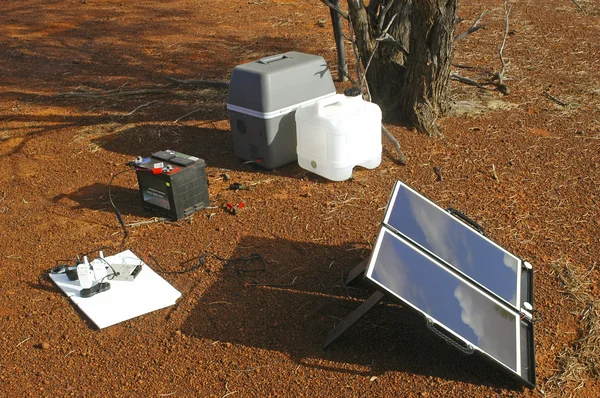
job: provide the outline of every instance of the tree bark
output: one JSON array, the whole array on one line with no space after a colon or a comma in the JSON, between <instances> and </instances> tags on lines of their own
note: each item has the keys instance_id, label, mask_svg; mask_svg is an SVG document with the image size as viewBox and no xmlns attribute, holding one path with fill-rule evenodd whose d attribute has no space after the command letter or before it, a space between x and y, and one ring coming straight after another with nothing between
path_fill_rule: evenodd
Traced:
<instances>
[{"instance_id":1,"label":"tree bark","mask_svg":"<svg viewBox=\"0 0 600 398\"><path fill-rule=\"evenodd\" d=\"M434 121L447 110L447 89L449 77L457 0L371 0L366 7L363 0L348 0L348 9L363 67L368 67L366 78L373 101L380 106L387 119L403 119L419 130L431 135L440 135Z\"/></svg>"}]
</instances>

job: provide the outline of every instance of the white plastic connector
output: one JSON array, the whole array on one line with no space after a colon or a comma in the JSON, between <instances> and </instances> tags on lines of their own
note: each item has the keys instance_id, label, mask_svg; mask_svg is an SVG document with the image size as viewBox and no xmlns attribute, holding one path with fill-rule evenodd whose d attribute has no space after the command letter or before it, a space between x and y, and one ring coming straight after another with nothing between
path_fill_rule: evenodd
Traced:
<instances>
[{"instance_id":1,"label":"white plastic connector","mask_svg":"<svg viewBox=\"0 0 600 398\"><path fill-rule=\"evenodd\" d=\"M528 311L531 312L533 310L533 306L528 302L524 302L523 304L523 308Z\"/></svg>"},{"instance_id":2,"label":"white plastic connector","mask_svg":"<svg viewBox=\"0 0 600 398\"><path fill-rule=\"evenodd\" d=\"M106 268L105 263L104 261L99 259L94 259L91 264L95 280L98 282L104 282L104 280L107 276L107 272Z\"/></svg>"},{"instance_id":3,"label":"white plastic connector","mask_svg":"<svg viewBox=\"0 0 600 398\"><path fill-rule=\"evenodd\" d=\"M523 267L528 270L532 270L533 268L531 264L529 262L525 261L523 263Z\"/></svg>"},{"instance_id":4,"label":"white plastic connector","mask_svg":"<svg viewBox=\"0 0 600 398\"><path fill-rule=\"evenodd\" d=\"M80 284L83 289L86 289L91 287L93 283L93 276L87 256L84 256L84 261L82 264L78 264L77 269L77 273Z\"/></svg>"}]
</instances>

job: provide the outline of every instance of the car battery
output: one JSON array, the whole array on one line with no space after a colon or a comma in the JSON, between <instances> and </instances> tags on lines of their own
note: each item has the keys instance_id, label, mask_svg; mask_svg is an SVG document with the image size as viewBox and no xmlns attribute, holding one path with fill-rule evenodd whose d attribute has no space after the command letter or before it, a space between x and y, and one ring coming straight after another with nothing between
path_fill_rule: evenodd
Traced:
<instances>
[{"instance_id":1,"label":"car battery","mask_svg":"<svg viewBox=\"0 0 600 398\"><path fill-rule=\"evenodd\" d=\"M291 51L237 66L233 69L228 92L227 107L231 129L235 156L248 161L256 161L258 165L268 169L276 168L297 160L295 110L299 107L336 94L336 90L326 61L320 56Z\"/></svg>"},{"instance_id":2,"label":"car battery","mask_svg":"<svg viewBox=\"0 0 600 398\"><path fill-rule=\"evenodd\" d=\"M170 150L153 153L149 158L138 158L135 163L136 172L142 201L144 207L174 220L179 220L209 206L208 185L205 169L205 160Z\"/></svg>"}]
</instances>

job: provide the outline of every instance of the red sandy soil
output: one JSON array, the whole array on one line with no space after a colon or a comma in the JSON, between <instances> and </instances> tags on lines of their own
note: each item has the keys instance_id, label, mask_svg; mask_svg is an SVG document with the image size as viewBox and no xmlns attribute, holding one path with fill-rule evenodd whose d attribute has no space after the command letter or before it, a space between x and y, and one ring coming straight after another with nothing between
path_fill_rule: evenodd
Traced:
<instances>
[{"instance_id":1,"label":"red sandy soil","mask_svg":"<svg viewBox=\"0 0 600 398\"><path fill-rule=\"evenodd\" d=\"M23 1L0 5L0 157L2 165L0 176L0 397L120 396L127 397L323 396L432 397L558 396L597 397L600 389L593 373L556 383L565 349L577 350L584 311L590 306L567 295L558 275L567 267L587 276L589 294L598 298L600 231L600 5L595 0L514 1L504 53L509 96L451 81L452 112L439 122L444 138L430 138L400 126L388 125L408 157L406 166L397 164L392 146L385 141L382 165L372 171L356 167L352 180L333 183L309 173L294 164L270 171L244 166L234 154L226 111L226 91L171 84L163 78L227 80L235 65L291 50L318 54L335 66L335 49L327 10L318 0L210 1ZM534 326L538 385L535 390L523 389L509 377L476 356L463 356L425 329L423 318L397 305L382 305L371 311L327 351L321 348L325 334L368 296L369 290L343 288L343 278L372 248L393 183L400 179L444 207L456 207L483 225L489 237L534 266L536 307L542 319ZM166 272L185 269L207 250L226 258L258 253L266 259L266 271L237 274L212 257L204 266L187 273L163 275L182 295L176 305L98 331L53 284L38 276L61 260L101 248L109 255L129 248L143 257L149 247ZM129 240L122 243L122 232L108 201L108 182L130 159L168 148L206 159L212 209L202 210L184 221L140 224L156 216L140 206L135 173L122 174L114 180L114 199L131 231ZM454 63L479 67L475 70L453 67L453 72L475 79L500 70L499 50L505 22L502 0L460 1L458 32L463 32L486 9L482 29L455 44ZM57 93L128 91L156 88L164 94L90 97L60 97ZM222 174L251 187L251 191L229 191ZM235 217L222 209L224 202L244 201L246 205ZM443 170L443 182L433 172L435 165Z\"/></svg>"}]
</instances>

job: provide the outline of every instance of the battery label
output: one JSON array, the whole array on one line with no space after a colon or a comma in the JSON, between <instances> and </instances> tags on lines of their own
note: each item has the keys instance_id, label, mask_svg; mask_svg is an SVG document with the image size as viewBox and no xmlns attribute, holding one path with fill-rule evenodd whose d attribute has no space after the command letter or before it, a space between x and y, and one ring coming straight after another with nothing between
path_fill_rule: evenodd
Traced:
<instances>
[{"instance_id":1,"label":"battery label","mask_svg":"<svg viewBox=\"0 0 600 398\"><path fill-rule=\"evenodd\" d=\"M166 210L170 210L170 206L167 193L150 187L143 188L143 197L145 202L158 206Z\"/></svg>"}]
</instances>

